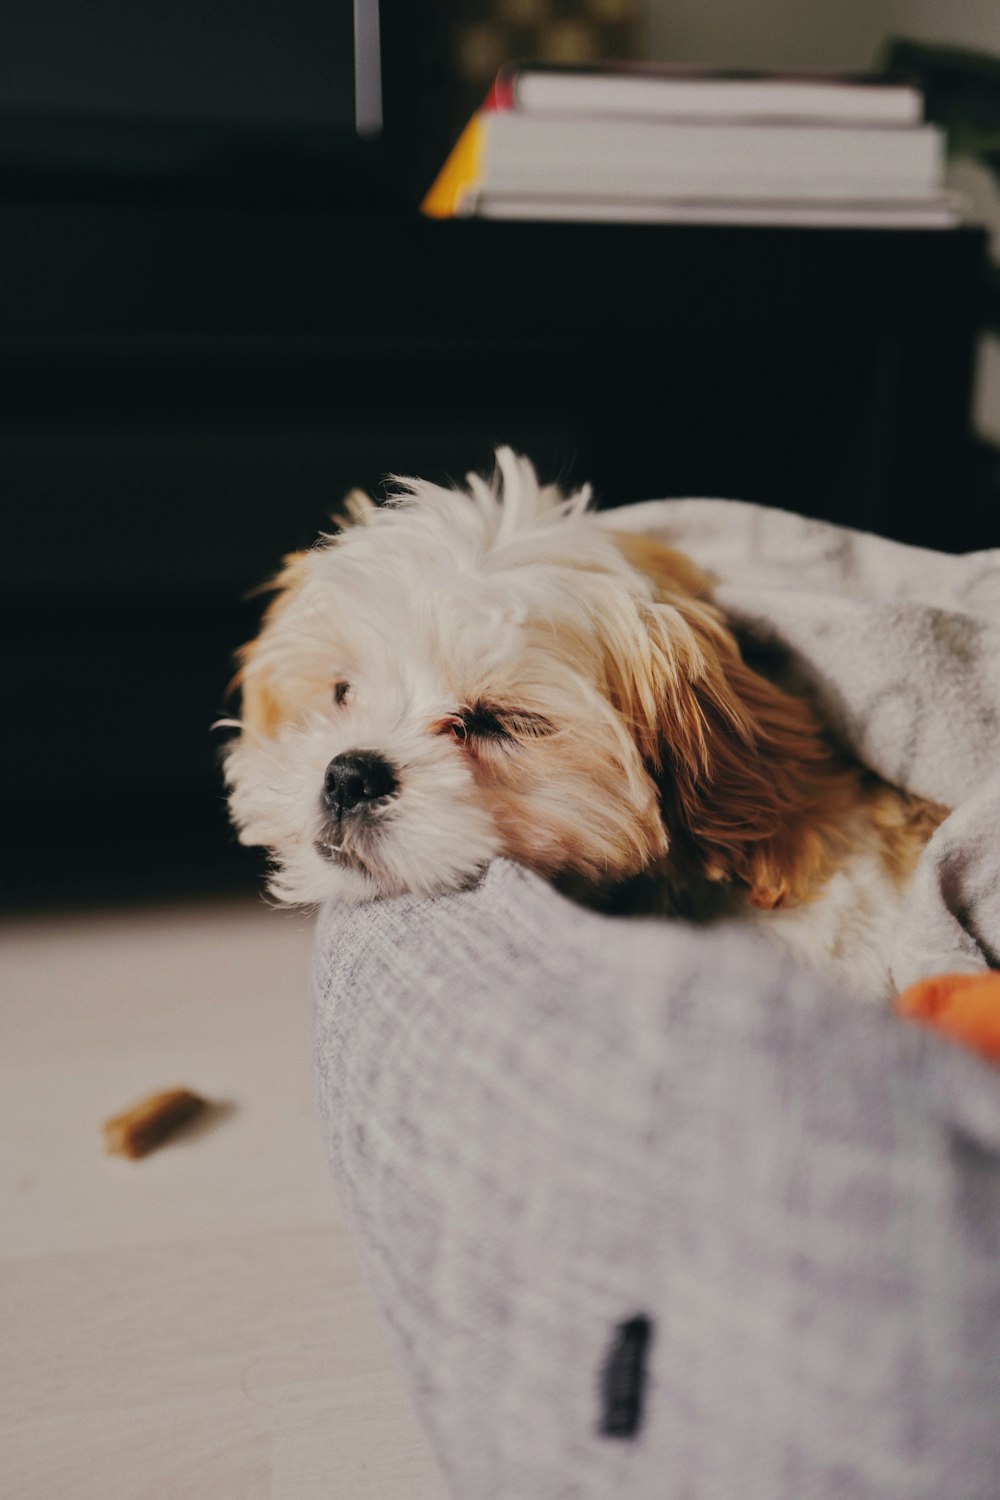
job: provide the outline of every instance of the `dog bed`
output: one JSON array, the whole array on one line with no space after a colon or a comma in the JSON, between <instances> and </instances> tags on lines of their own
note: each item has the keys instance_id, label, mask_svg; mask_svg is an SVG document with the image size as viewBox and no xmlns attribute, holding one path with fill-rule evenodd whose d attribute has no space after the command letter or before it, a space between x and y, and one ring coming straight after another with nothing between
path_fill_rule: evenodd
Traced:
<instances>
[{"instance_id":1,"label":"dog bed","mask_svg":"<svg viewBox=\"0 0 1000 1500\"><path fill-rule=\"evenodd\" d=\"M679 922L609 918L575 906L529 872L498 860L473 889L428 901L405 898L321 913L314 960L314 1054L322 1123L339 1192L413 1399L455 1500L804 1500L992 1500L1000 1482L1000 1072L967 1050L851 996L736 924L697 929ZM1000 954L1000 551L952 558L734 501L653 502L606 514L607 524L650 532L685 550L717 579L716 598L737 623L788 651L836 730L880 775L956 809L926 848L899 933L892 974L899 989L929 974L987 972Z\"/></svg>"}]
</instances>

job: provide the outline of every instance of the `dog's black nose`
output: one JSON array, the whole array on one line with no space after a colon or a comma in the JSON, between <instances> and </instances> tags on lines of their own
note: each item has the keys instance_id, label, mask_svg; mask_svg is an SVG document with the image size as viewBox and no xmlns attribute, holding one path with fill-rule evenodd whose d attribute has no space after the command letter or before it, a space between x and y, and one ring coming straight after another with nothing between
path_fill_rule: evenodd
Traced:
<instances>
[{"instance_id":1,"label":"dog's black nose","mask_svg":"<svg viewBox=\"0 0 1000 1500\"><path fill-rule=\"evenodd\" d=\"M373 751L349 751L334 757L328 765L324 778L323 803L337 819L363 805L391 795L396 791L398 783L393 767L383 756Z\"/></svg>"}]
</instances>

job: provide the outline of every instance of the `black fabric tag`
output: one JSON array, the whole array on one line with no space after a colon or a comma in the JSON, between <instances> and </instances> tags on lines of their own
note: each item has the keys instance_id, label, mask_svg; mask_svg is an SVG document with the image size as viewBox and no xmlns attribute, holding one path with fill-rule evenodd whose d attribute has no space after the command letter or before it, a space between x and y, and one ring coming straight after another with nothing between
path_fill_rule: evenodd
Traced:
<instances>
[{"instance_id":1,"label":"black fabric tag","mask_svg":"<svg viewBox=\"0 0 1000 1500\"><path fill-rule=\"evenodd\" d=\"M626 1439L635 1437L640 1429L643 1417L643 1403L646 1378L646 1362L654 1326L649 1318L640 1314L616 1325L608 1352L601 1370L600 1385L601 1406L599 1431L602 1436Z\"/></svg>"}]
</instances>

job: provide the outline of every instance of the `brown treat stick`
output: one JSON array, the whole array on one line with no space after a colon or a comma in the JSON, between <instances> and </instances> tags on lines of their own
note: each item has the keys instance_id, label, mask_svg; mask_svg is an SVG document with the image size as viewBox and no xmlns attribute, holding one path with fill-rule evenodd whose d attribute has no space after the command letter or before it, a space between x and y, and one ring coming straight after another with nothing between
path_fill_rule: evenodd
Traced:
<instances>
[{"instance_id":1,"label":"brown treat stick","mask_svg":"<svg viewBox=\"0 0 1000 1500\"><path fill-rule=\"evenodd\" d=\"M207 1108L207 1101L187 1089L174 1089L152 1095L121 1114L106 1121L103 1126L104 1141L107 1154L118 1154L134 1159L142 1157L155 1149L184 1124Z\"/></svg>"}]
</instances>

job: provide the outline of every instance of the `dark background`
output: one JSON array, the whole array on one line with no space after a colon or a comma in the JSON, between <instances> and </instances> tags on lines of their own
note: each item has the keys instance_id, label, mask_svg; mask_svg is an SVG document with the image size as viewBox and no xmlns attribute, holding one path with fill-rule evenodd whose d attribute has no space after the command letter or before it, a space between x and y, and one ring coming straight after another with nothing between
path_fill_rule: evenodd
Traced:
<instances>
[{"instance_id":1,"label":"dark background","mask_svg":"<svg viewBox=\"0 0 1000 1500\"><path fill-rule=\"evenodd\" d=\"M9 106L0 121L0 448L7 544L0 559L8 727L0 742L0 801L9 902L35 904L247 886L260 880L261 858L238 848L227 826L212 720L234 708L225 698L234 649L254 632L262 600L251 593L286 552L311 542L351 486L378 491L387 472L455 478L488 465L494 443L510 442L532 455L546 478L594 482L602 505L674 494L726 495L773 504L956 552L995 542L989 468L969 436L969 385L984 284L984 238L976 231L887 233L464 223L422 221L415 205L474 97L448 62L448 6L399 5L383 30L386 127L379 140L356 141L337 81L335 9L304 0L277 6L60 4L46 10L53 44L45 47L38 6L6 9L0 27L0 83Z\"/></svg>"}]
</instances>

